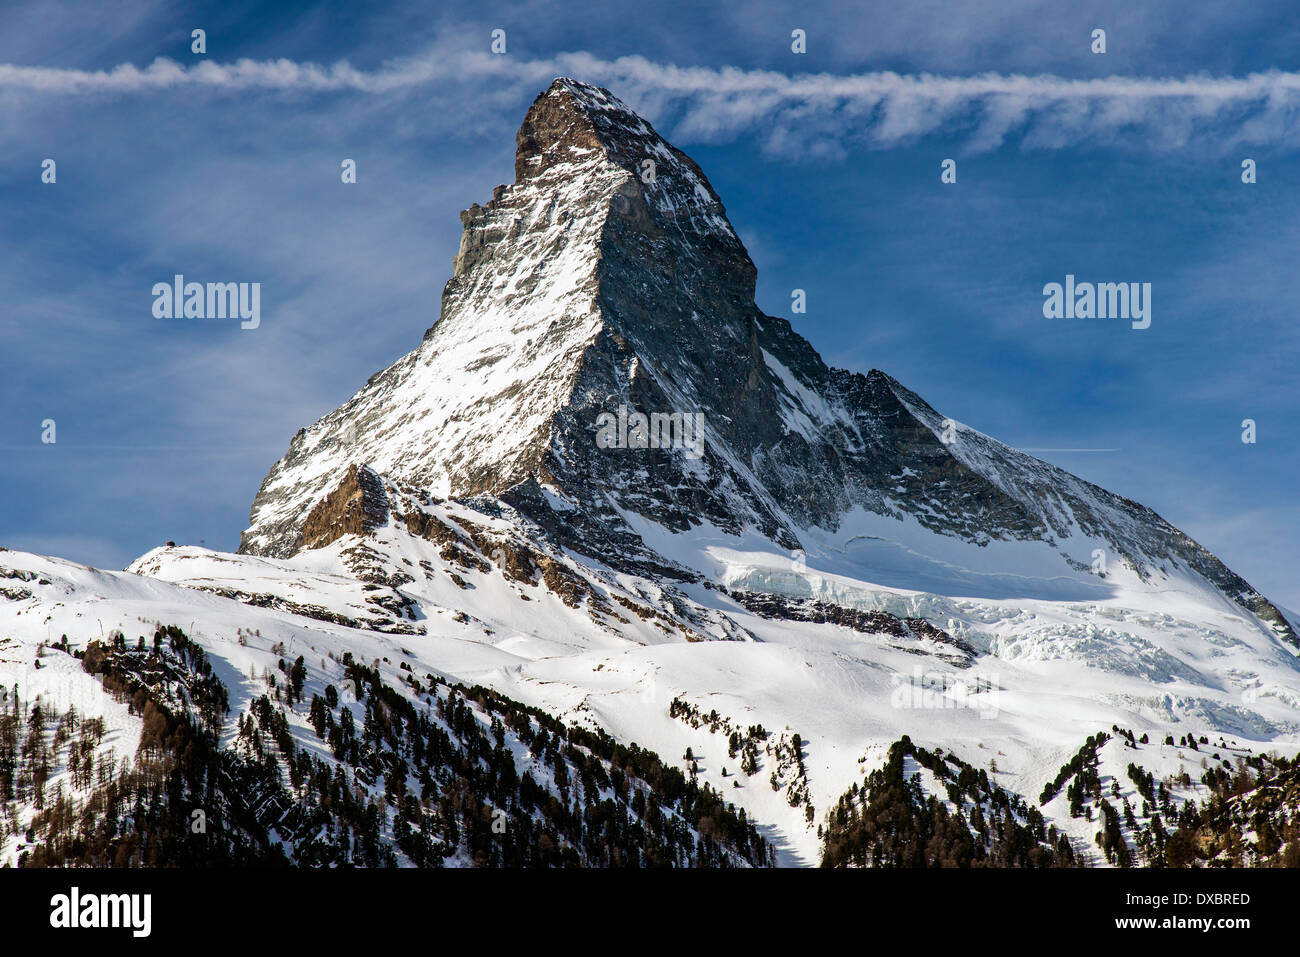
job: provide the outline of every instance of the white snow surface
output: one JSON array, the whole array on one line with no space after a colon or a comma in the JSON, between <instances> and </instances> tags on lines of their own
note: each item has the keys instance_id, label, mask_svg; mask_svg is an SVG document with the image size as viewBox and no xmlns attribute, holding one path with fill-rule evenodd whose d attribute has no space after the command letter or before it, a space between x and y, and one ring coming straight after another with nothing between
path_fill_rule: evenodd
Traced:
<instances>
[{"instance_id":1,"label":"white snow surface","mask_svg":"<svg viewBox=\"0 0 1300 957\"><path fill-rule=\"evenodd\" d=\"M155 549L119 573L26 553L0 551L0 572L32 596L0 601L0 682L106 716L115 746L128 756L140 730L67 655L47 649L34 671L38 646L67 635L74 648L118 628L131 640L160 624L178 624L201 643L230 690L234 717L265 689L249 673L275 667L274 643L307 657L309 693L339 679L342 653L384 661L380 669L401 689L398 662L466 683L482 683L571 722L600 727L683 766L690 747L704 778L763 825L785 865L813 865L819 860L816 825L838 797L884 758L888 744L907 733L921 746L945 748L981 767L996 760L996 782L1036 803L1039 792L1088 736L1117 724L1157 741L1193 732L1228 737L1238 749L1300 750L1300 671L1295 654L1254 616L1226 600L1197 576L1112 574L1102 589L1083 572L1072 582L1034 577L1037 545L998 544L1014 553L1002 565L1021 569L1014 597L991 597L963 584L979 578L980 550L901 522L867 516L795 557L754 536L742 539L703 527L679 536L643 522L638 530L655 550L701 572L718 585L926 619L980 651L971 667L845 627L761 618L703 582L675 587L614 572L572 555L555 556L616 614L594 611L590 600L571 608L545 586L508 580L499 570L454 569L466 588L454 581L434 544L390 526L282 561L181 546ZM384 634L218 596L209 589L233 588L246 596L273 596L355 618L365 607L365 591L343 553L360 543L373 550L385 568L414 576L399 591L413 602L415 634ZM667 713L675 697L741 726L801 736L814 819L770 786L771 755L748 777L727 753L726 735L695 728ZM875 582L861 570L872 562L845 546L847 539L869 533L872 554L933 567L930 589L907 589ZM442 513L508 534L510 523L446 504ZM627 613L615 596L666 614L677 626ZM1043 810L1071 836L1082 827L1057 802ZM913 682L946 688L938 697L908 690Z\"/></svg>"}]
</instances>

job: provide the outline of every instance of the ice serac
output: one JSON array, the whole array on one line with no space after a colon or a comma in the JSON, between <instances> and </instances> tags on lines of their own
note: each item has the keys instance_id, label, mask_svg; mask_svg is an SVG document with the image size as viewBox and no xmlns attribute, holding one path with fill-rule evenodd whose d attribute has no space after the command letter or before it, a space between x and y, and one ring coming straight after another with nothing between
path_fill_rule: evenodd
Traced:
<instances>
[{"instance_id":1,"label":"ice serac","mask_svg":"<svg viewBox=\"0 0 1300 957\"><path fill-rule=\"evenodd\" d=\"M707 524L728 533L754 532L788 550L849 535L848 516L870 514L917 524L938 536L981 545L1002 541L1045 542L1059 551L1062 569L1078 572L1097 543L1139 574L1188 570L1270 623L1277 634L1294 644L1295 636L1277 609L1213 556L1149 509L951 422L885 373L858 374L830 368L785 319L764 315L754 303L755 268L702 170L609 92L571 79L557 79L530 107L517 136L515 182L460 214L465 228L438 319L415 350L372 378L349 402L298 434L263 482L240 551L287 558L304 547L304 522L340 486L346 499L354 465L441 497L502 502L552 540L617 567L691 578L695 572L656 553L633 528L645 521L677 533ZM684 448L597 448L597 418L620 410L701 415L703 455Z\"/></svg>"}]
</instances>

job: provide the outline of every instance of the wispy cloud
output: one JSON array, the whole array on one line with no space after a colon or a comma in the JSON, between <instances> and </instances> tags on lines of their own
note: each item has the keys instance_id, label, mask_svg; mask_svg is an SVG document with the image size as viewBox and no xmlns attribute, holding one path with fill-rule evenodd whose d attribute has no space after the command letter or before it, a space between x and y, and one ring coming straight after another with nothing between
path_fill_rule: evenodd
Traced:
<instances>
[{"instance_id":1,"label":"wispy cloud","mask_svg":"<svg viewBox=\"0 0 1300 957\"><path fill-rule=\"evenodd\" d=\"M128 95L180 90L392 94L446 82L531 91L555 75L570 75L612 87L620 96L654 116L673 123L673 134L682 139L724 140L762 130L769 148L779 152L842 150L857 142L885 148L939 133L958 139L966 151L986 150L1017 134L1028 147L1052 149L1122 140L1163 150L1198 142L1224 148L1241 144L1294 147L1300 140L1300 73L1273 70L1236 77L1191 76L1172 78L1114 76L1090 79L992 73L964 76L872 72L842 75L819 73L789 75L768 70L676 66L636 56L608 60L581 52L536 59L499 56L442 43L418 56L395 59L374 70L357 69L344 60L328 65L284 59L219 62L206 60L187 66L163 57L143 68L128 64L97 71L0 64L0 91L35 95Z\"/></svg>"}]
</instances>

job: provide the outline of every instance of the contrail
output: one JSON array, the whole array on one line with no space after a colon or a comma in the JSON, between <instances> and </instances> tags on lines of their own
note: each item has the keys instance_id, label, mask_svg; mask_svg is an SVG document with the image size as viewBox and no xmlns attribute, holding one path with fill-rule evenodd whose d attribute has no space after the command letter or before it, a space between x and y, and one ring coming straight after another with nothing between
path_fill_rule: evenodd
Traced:
<instances>
[{"instance_id":1,"label":"contrail","mask_svg":"<svg viewBox=\"0 0 1300 957\"><path fill-rule=\"evenodd\" d=\"M520 59L441 45L421 55L393 60L373 70L356 69L344 60L328 65L288 60L201 61L189 66L163 57L142 68L129 63L98 71L0 64L0 91L32 95L133 95L185 89L385 95L435 86L475 84L525 95L561 74L605 85L640 110L673 120L677 137L721 141L758 130L774 150L844 150L856 143L882 148L936 133L947 135L969 152L992 148L1014 134L1029 148L1061 149L1091 141L1125 142L1142 148L1171 149L1195 142L1224 148L1243 144L1296 145L1300 126L1300 73L1270 70L1239 77L1111 77L1079 79L1056 76L985 73L967 76L883 72L786 74L765 70L676 66L633 56L609 60L583 53L567 53L544 59Z\"/></svg>"}]
</instances>

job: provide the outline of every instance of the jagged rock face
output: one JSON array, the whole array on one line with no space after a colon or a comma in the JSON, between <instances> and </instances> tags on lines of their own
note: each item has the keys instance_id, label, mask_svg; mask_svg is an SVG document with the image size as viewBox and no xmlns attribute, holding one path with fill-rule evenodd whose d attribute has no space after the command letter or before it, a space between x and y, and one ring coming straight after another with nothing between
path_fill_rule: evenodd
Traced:
<instances>
[{"instance_id":1,"label":"jagged rock face","mask_svg":"<svg viewBox=\"0 0 1300 957\"><path fill-rule=\"evenodd\" d=\"M417 349L374 377L346 404L298 434L259 490L240 551L285 558L311 542L303 520L341 482L353 462L439 497L499 499L563 544L620 568L692 577L647 549L623 518L631 512L676 532L707 522L732 533L752 528L784 548L797 549L808 529L835 531L850 510L914 519L933 531L979 544L1000 540L1060 541L1076 533L1103 540L1140 570L1174 561L1196 570L1231 597L1289 631L1273 607L1219 561L1151 511L963 427L952 442L943 416L883 372L862 375L830 369L786 320L761 314L754 302L755 268L700 168L607 91L562 78L534 101L517 135L516 182L462 213L464 232L438 320ZM698 445L684 448L604 447L597 441L602 415L620 411L698 416Z\"/></svg>"},{"instance_id":2,"label":"jagged rock face","mask_svg":"<svg viewBox=\"0 0 1300 957\"><path fill-rule=\"evenodd\" d=\"M594 147L580 148L578 130L574 139L513 187L500 187L485 208L475 205L461 215L466 228L451 278L444 289L441 317L417 349L371 379L347 404L295 436L285 457L271 469L256 499L241 550L272 556L289 556L301 546L301 518L337 483L349 464L361 461L381 473L425 488L441 497L496 493L538 474L543 476L553 417L570 395L583 350L601 333L595 265L611 197L631 176ZM575 124L584 113L575 106L566 111Z\"/></svg>"},{"instance_id":3,"label":"jagged rock face","mask_svg":"<svg viewBox=\"0 0 1300 957\"><path fill-rule=\"evenodd\" d=\"M302 546L307 549L324 547L345 535L364 535L387 522L389 515L388 502L382 479L368 468L352 465L337 488L318 503L307 516L302 528Z\"/></svg>"}]
</instances>

